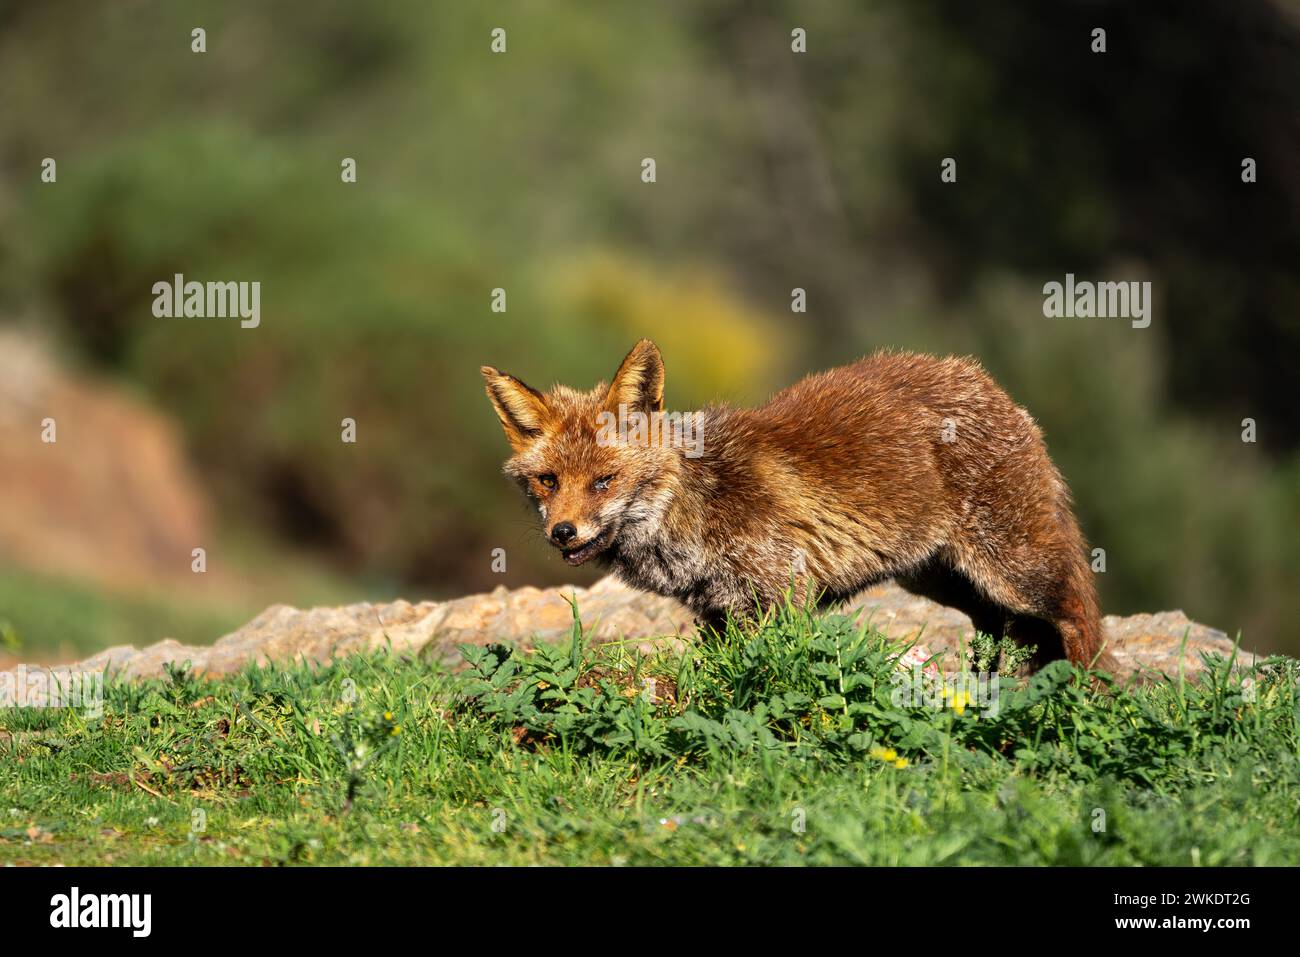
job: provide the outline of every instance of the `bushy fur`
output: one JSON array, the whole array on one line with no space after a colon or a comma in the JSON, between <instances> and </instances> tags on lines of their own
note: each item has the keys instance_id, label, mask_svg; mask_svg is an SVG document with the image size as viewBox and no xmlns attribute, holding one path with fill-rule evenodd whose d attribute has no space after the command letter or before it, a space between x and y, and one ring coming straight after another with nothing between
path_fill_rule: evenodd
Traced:
<instances>
[{"instance_id":1,"label":"bushy fur","mask_svg":"<svg viewBox=\"0 0 1300 957\"><path fill-rule=\"evenodd\" d=\"M703 438L703 456L690 458L680 443L598 442L599 413L624 407L663 417L664 364L652 341L640 341L611 380L586 393L558 386L545 395L490 367L483 367L488 392L514 452L504 469L538 505L546 531L570 522L577 532L561 549L573 565L597 558L633 586L680 599L707 625L718 626L727 614L746 618L780 600L788 588L830 604L891 576L905 588L966 612L980 631L1039 646L1038 663L1063 656L1083 665L1114 666L1103 653L1095 588L1066 484L1049 458L1038 427L972 359L885 352L803 379L754 410L715 405L692 414Z\"/></svg>"}]
</instances>

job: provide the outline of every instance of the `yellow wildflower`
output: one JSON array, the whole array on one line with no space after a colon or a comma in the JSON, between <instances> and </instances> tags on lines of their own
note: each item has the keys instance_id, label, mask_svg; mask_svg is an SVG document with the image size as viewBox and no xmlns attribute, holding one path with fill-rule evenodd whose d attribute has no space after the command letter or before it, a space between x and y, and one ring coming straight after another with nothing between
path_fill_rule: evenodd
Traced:
<instances>
[{"instance_id":1,"label":"yellow wildflower","mask_svg":"<svg viewBox=\"0 0 1300 957\"><path fill-rule=\"evenodd\" d=\"M970 693L964 690L959 692L951 688L945 688L943 692L945 698L948 699L950 705L958 716L963 715L966 708L973 702Z\"/></svg>"}]
</instances>

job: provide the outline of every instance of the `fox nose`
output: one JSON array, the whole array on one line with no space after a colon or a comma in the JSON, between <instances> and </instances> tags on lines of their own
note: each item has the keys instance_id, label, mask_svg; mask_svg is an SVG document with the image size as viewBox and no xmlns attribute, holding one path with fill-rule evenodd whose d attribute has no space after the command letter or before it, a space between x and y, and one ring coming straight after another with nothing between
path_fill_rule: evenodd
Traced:
<instances>
[{"instance_id":1,"label":"fox nose","mask_svg":"<svg viewBox=\"0 0 1300 957\"><path fill-rule=\"evenodd\" d=\"M574 525L568 522L562 522L555 525L552 529L550 534L551 538L556 544L561 545L566 544L576 536L577 531Z\"/></svg>"}]
</instances>

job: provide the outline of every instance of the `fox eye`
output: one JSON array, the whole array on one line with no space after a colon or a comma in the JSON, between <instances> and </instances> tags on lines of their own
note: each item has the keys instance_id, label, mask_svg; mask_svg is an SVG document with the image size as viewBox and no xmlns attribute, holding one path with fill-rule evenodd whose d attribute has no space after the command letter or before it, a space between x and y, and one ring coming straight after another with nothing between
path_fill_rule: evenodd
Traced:
<instances>
[{"instance_id":1,"label":"fox eye","mask_svg":"<svg viewBox=\"0 0 1300 957\"><path fill-rule=\"evenodd\" d=\"M549 473L538 476L538 481L546 490L554 490L557 486L558 483L555 475Z\"/></svg>"},{"instance_id":2,"label":"fox eye","mask_svg":"<svg viewBox=\"0 0 1300 957\"><path fill-rule=\"evenodd\" d=\"M595 481L593 486L595 490L602 491L607 490L615 478L613 475L609 475L600 478Z\"/></svg>"}]
</instances>

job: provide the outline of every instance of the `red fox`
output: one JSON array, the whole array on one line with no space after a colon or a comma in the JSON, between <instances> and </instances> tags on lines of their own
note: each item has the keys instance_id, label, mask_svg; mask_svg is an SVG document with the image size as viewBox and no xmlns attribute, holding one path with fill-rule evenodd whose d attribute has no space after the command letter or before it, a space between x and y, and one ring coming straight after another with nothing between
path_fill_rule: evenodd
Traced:
<instances>
[{"instance_id":1,"label":"red fox","mask_svg":"<svg viewBox=\"0 0 1300 957\"><path fill-rule=\"evenodd\" d=\"M889 577L910 591L966 612L980 632L1037 646L1036 666L1061 657L1081 665L1114 668L1103 648L1096 592L1067 486L1048 456L1039 428L972 359L885 352L805 378L754 410L717 405L686 414L664 412L664 364L655 343L643 338L626 356L610 382L583 393L560 385L545 394L492 367L482 367L487 392L513 451L503 469L538 506L545 535L570 565L605 562L629 585L681 600L706 627L721 628L727 616L749 620L794 589L796 599L834 603Z\"/></svg>"}]
</instances>

